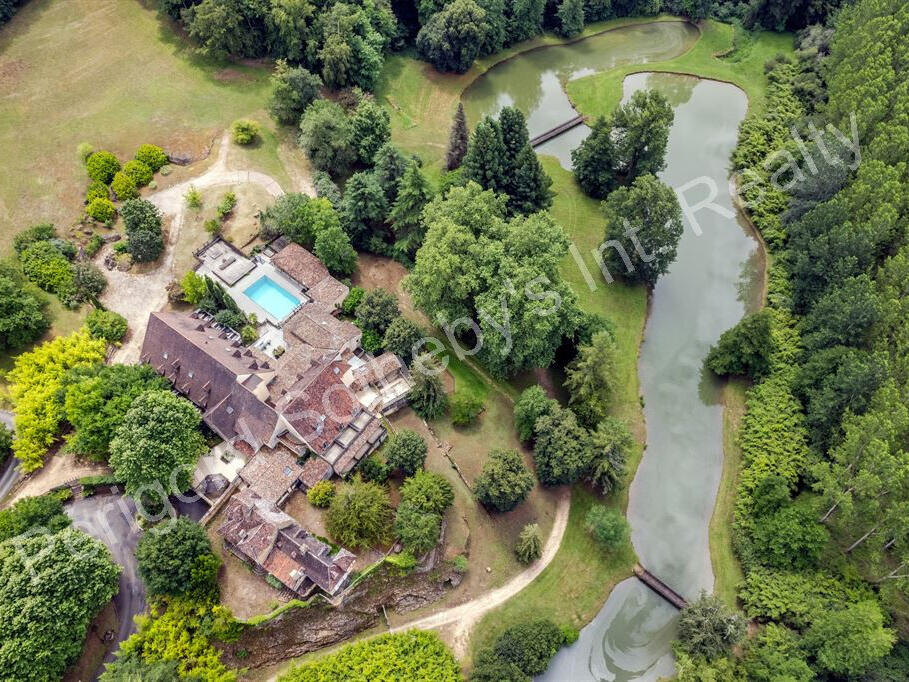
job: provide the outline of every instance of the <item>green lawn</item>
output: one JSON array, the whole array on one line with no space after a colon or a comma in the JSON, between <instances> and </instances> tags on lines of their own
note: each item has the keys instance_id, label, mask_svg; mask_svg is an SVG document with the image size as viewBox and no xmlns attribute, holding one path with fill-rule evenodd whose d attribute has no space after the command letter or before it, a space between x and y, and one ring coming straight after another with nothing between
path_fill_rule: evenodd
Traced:
<instances>
[{"instance_id":1,"label":"green lawn","mask_svg":"<svg viewBox=\"0 0 909 682\"><path fill-rule=\"evenodd\" d=\"M123 161L130 159L141 142L152 142L172 151L186 151L199 155L235 118L252 117L263 123L262 140L251 149L235 152L245 155L245 164L271 174L286 185L288 179L277 153L279 144L287 144L284 132L277 133L265 112L270 65L252 66L221 63L198 58L157 14L152 3L133 0L30 0L0 31L0 146L4 151L4 171L0 176L0 257L8 256L13 235L34 222L53 221L64 236L81 217L87 178L75 152L80 141L113 151ZM81 324L86 311L66 311L53 299L54 324L50 335L64 335ZM0 357L0 370L12 364L7 355Z\"/></svg>"},{"instance_id":2,"label":"green lawn","mask_svg":"<svg viewBox=\"0 0 909 682\"><path fill-rule=\"evenodd\" d=\"M658 71L688 74L732 83L743 89L749 99L749 111L763 112L766 81L763 64L780 53L792 54L793 48L793 34L766 32L759 32L742 37L740 45L733 51L733 26L708 19L700 25L701 37L688 52L672 60L641 65L630 65L567 82L566 89L575 107L587 117L610 114L621 100L623 79L629 74L642 71Z\"/></svg>"},{"instance_id":3,"label":"green lawn","mask_svg":"<svg viewBox=\"0 0 909 682\"><path fill-rule=\"evenodd\" d=\"M745 401L748 384L742 380L730 380L723 389L723 436L724 464L713 513L709 528L711 561L715 578L714 591L731 607L737 607L737 586L744 578L744 573L733 549L732 534L732 521L741 463L741 450L738 438L738 432L745 409Z\"/></svg>"}]
</instances>

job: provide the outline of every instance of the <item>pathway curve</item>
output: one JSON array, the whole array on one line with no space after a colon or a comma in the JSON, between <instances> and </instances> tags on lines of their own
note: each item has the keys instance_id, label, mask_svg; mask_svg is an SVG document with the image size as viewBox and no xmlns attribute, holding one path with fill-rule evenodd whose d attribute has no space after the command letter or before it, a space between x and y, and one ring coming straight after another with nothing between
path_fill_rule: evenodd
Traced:
<instances>
[{"instance_id":1,"label":"pathway curve","mask_svg":"<svg viewBox=\"0 0 909 682\"><path fill-rule=\"evenodd\" d=\"M390 632L399 632L414 628L433 629L456 624L453 647L459 656L466 654L466 645L470 629L483 615L515 596L537 578L556 556L566 530L569 516L571 495L570 488L564 487L560 492L552 529L544 547L541 558L504 585L470 601L429 615L392 628Z\"/></svg>"},{"instance_id":2,"label":"pathway curve","mask_svg":"<svg viewBox=\"0 0 909 682\"><path fill-rule=\"evenodd\" d=\"M115 269L107 274L109 284L101 300L106 307L124 316L128 321L130 334L127 340L112 357L112 362L131 364L138 362L141 345L149 315L165 306L167 300L166 286L177 276L173 268L180 231L184 221L186 210L185 194L191 185L199 189L247 184L258 184L275 199L284 193L279 183L269 175L254 170L233 170L228 167L228 154L231 142L229 135L226 131L222 136L215 162L206 172L193 179L185 181L146 197L166 217L171 218L164 257L155 269L147 272L123 272Z\"/></svg>"}]
</instances>

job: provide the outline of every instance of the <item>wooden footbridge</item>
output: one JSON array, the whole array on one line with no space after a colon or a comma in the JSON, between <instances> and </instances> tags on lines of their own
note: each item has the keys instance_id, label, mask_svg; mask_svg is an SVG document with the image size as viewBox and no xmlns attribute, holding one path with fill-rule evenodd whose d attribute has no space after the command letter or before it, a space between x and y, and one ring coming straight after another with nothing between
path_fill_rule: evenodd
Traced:
<instances>
[{"instance_id":1,"label":"wooden footbridge","mask_svg":"<svg viewBox=\"0 0 909 682\"><path fill-rule=\"evenodd\" d=\"M680 595L658 578L644 568L639 564L635 564L633 568L634 573L637 578L653 591L675 607L681 610L687 605L687 601Z\"/></svg>"},{"instance_id":2,"label":"wooden footbridge","mask_svg":"<svg viewBox=\"0 0 909 682\"><path fill-rule=\"evenodd\" d=\"M555 127L536 136L530 140L531 147L536 147L562 134L563 133L580 125L585 121L583 115L579 115Z\"/></svg>"}]
</instances>

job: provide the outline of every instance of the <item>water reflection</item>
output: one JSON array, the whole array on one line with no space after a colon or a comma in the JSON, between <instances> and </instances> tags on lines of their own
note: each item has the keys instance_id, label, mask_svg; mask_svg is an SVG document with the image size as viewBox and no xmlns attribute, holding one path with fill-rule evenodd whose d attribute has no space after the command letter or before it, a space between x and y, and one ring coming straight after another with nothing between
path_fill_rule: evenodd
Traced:
<instances>
[{"instance_id":1,"label":"water reflection","mask_svg":"<svg viewBox=\"0 0 909 682\"><path fill-rule=\"evenodd\" d=\"M756 241L742 222L704 210L697 215L701 237L686 223L675 263L655 287L638 366L647 430L647 448L629 492L628 516L632 529L632 542L642 564L685 597L692 598L714 584L709 555L708 525L722 468L722 412L715 382L704 375L704 358L721 333L740 319L760 282L751 272L760 268ZM565 80L625 63L669 57L682 52L694 36L685 24L653 24L619 31L571 45L540 49L504 63L477 80L463 97L470 119L497 112L505 104L515 104L527 115L532 136L568 119L575 114L561 87ZM558 654L541 680L549 682L652 680L675 673L670 647L675 634L677 612L635 579L620 583L574 645ZM728 193L729 160L746 107L745 95L732 85L670 74L637 73L625 79L625 97L643 87L660 90L676 109L662 180L675 188L704 175L712 179L720 191L715 203L732 210L732 200ZM565 167L570 167L570 153L590 131L583 125L537 148L538 153L555 155Z\"/></svg>"},{"instance_id":2,"label":"water reflection","mask_svg":"<svg viewBox=\"0 0 909 682\"><path fill-rule=\"evenodd\" d=\"M613 68L619 64L643 63L671 58L689 49L698 35L697 29L684 22L658 22L615 30L569 45L536 49L500 63L476 80L462 95L469 125L473 127L484 115L495 115L505 106L516 106L526 115L531 138L577 115L562 86L565 81Z\"/></svg>"}]
</instances>

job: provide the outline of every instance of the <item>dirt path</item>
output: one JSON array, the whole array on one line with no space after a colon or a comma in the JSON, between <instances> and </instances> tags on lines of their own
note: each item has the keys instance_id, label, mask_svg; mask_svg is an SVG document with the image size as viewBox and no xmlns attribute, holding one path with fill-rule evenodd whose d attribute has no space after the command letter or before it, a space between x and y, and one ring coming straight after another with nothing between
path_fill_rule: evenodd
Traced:
<instances>
[{"instance_id":1,"label":"dirt path","mask_svg":"<svg viewBox=\"0 0 909 682\"><path fill-rule=\"evenodd\" d=\"M504 585L468 602L392 628L390 632L399 632L414 628L433 629L454 625L453 648L458 659L465 657L470 629L487 612L501 605L516 595L540 575L555 557L566 531L570 508L570 489L566 488L561 491L551 532L545 544L541 558Z\"/></svg>"},{"instance_id":2,"label":"dirt path","mask_svg":"<svg viewBox=\"0 0 909 682\"><path fill-rule=\"evenodd\" d=\"M258 184L272 197L276 198L284 193L279 183L272 177L258 171L230 169L228 162L228 154L231 144L229 134L225 132L220 141L217 158L212 166L201 175L146 197L156 205L166 219L170 219L165 254L160 262L146 266L134 266L130 272L115 270L108 272L108 286L102 298L103 305L127 318L130 332L125 341L112 358L112 362L132 364L137 362L149 314L162 308L167 302L166 285L178 275L174 270L177 243L186 212L185 194L191 185L200 190L213 187ZM107 246L100 259L106 255Z\"/></svg>"}]
</instances>

